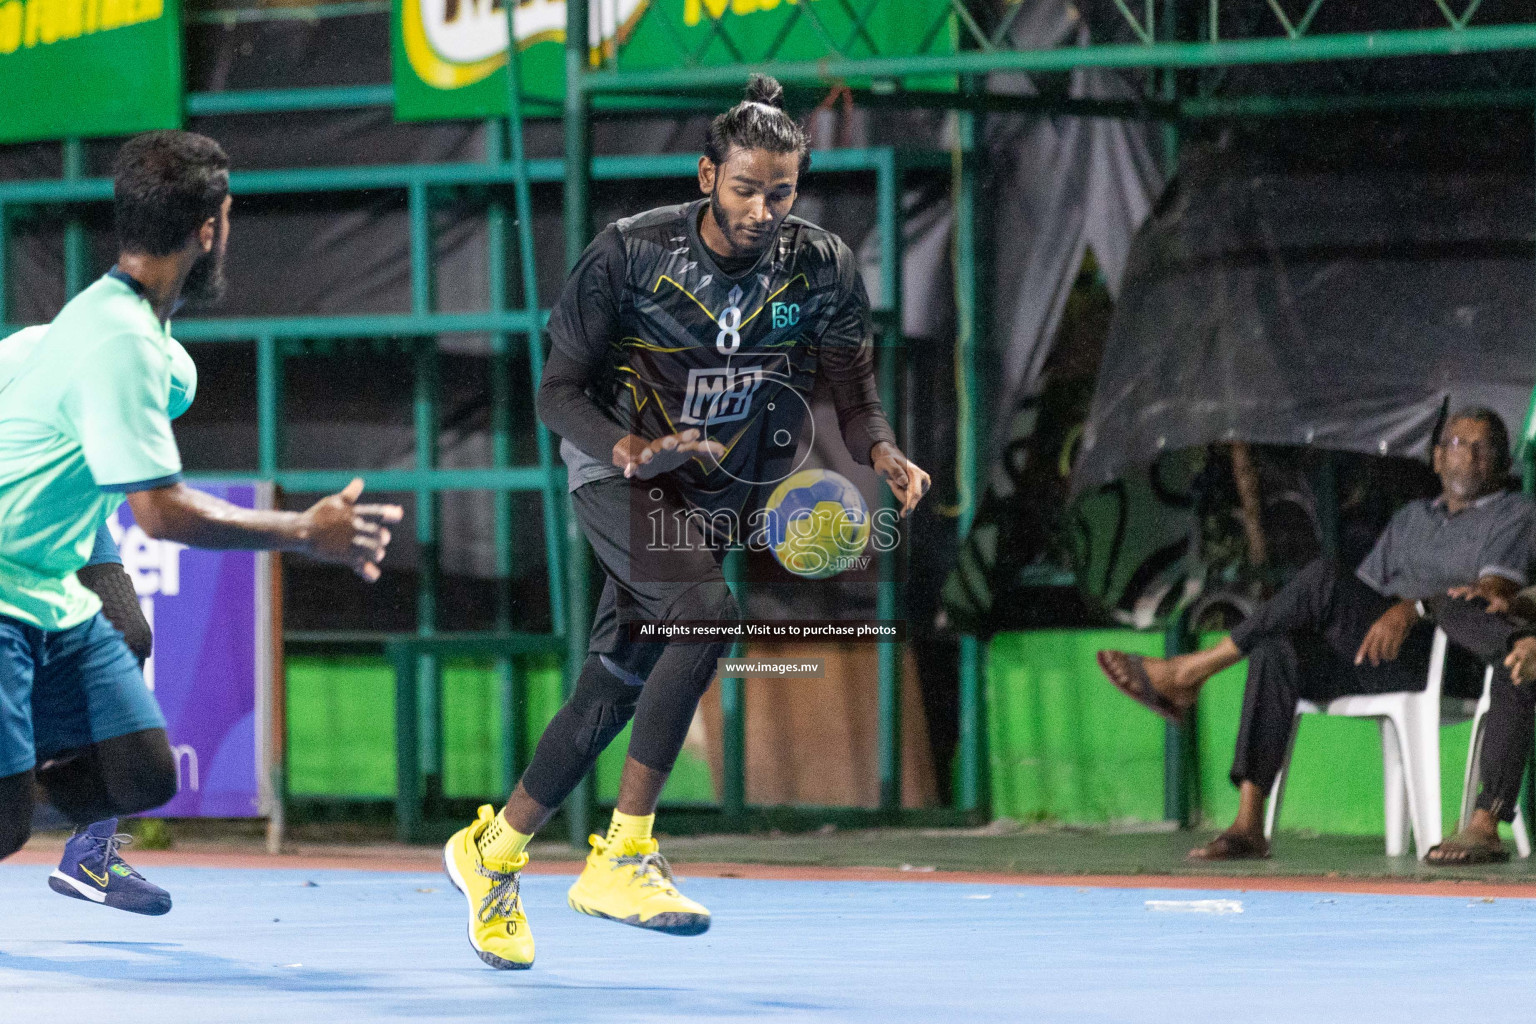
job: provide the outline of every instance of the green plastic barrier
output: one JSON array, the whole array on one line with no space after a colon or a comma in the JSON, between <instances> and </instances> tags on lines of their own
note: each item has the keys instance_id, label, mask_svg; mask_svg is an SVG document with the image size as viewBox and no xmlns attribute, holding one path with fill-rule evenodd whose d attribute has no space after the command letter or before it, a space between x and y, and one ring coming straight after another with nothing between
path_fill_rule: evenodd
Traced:
<instances>
[{"instance_id":1,"label":"green plastic barrier","mask_svg":"<svg viewBox=\"0 0 1536 1024\"><path fill-rule=\"evenodd\" d=\"M391 799L395 789L393 673L383 658L338 656L325 658L289 658L286 664L288 793L303 797ZM501 738L497 673L491 665L450 663L443 668L444 706L444 793L449 797L504 797L498 758ZM552 664L527 670L527 724L523 749L529 751L562 703L559 665ZM712 804L717 800L707 762L685 749L661 797L668 805ZM598 800L614 801L629 735L627 728L598 761Z\"/></svg>"},{"instance_id":2,"label":"green plastic barrier","mask_svg":"<svg viewBox=\"0 0 1536 1024\"><path fill-rule=\"evenodd\" d=\"M1162 633L1113 630L1053 630L1000 634L992 640L988 663L987 719L994 814L1022 821L1044 820L1086 824L1132 820L1149 822L1162 819L1163 721L1117 692L1101 675L1093 658L1096 650L1110 647L1154 656L1163 652ZM1384 829L1382 762L1379 725L1368 721L1308 716L1300 723L1279 828L1337 834L1381 835ZM1239 664L1213 678L1202 691L1198 717L1201 817L1208 826L1223 827L1235 816L1238 795L1228 778L1243 694L1246 666ZM1471 725L1463 724L1441 730L1443 818L1447 833L1455 827ZM1219 634L1203 638L1208 647Z\"/></svg>"},{"instance_id":3,"label":"green plastic barrier","mask_svg":"<svg viewBox=\"0 0 1536 1024\"><path fill-rule=\"evenodd\" d=\"M999 634L992 639L988 660L986 707L993 815L1023 821L1052 820L1070 823L1100 823L1125 820L1150 821L1163 817L1163 722L1114 690L1097 672L1093 652L1108 646L1145 654L1161 654L1162 635L1124 630L1048 630Z\"/></svg>"}]
</instances>

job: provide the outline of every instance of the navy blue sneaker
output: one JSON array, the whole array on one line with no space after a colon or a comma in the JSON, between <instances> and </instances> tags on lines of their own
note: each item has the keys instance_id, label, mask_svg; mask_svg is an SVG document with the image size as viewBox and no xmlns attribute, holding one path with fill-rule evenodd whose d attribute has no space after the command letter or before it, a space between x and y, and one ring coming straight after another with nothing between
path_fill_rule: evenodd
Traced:
<instances>
[{"instance_id":1,"label":"navy blue sneaker","mask_svg":"<svg viewBox=\"0 0 1536 1024\"><path fill-rule=\"evenodd\" d=\"M67 843L59 868L53 871L49 879L49 887L60 894L143 915L163 915L171 909L172 901L168 892L149 882L118 855L117 848L132 841L132 836L116 833L117 819L113 818L91 824L74 834Z\"/></svg>"}]
</instances>

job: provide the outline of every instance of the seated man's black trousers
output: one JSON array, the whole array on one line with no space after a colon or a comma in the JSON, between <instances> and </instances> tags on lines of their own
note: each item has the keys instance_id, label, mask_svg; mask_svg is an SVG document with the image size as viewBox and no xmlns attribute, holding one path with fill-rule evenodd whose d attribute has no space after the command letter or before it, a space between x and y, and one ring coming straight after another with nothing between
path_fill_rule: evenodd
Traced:
<instances>
[{"instance_id":1,"label":"seated man's black trousers","mask_svg":"<svg viewBox=\"0 0 1536 1024\"><path fill-rule=\"evenodd\" d=\"M1234 786L1249 781L1267 793L1281 769L1291 743L1297 703L1301 698L1321 704L1341 696L1424 689L1434 625L1422 620L1411 630L1395 660L1375 666L1353 663L1368 630L1396 601L1375 592L1352 573L1328 559L1316 559L1231 632L1231 639L1248 660L1248 676L1231 777ZM1467 652L1452 650L1444 682L1446 695L1478 696L1481 685L1481 666Z\"/></svg>"},{"instance_id":2,"label":"seated man's black trousers","mask_svg":"<svg viewBox=\"0 0 1536 1024\"><path fill-rule=\"evenodd\" d=\"M1536 726L1536 683L1516 685L1503 661L1516 635L1530 633L1529 625L1511 617L1488 613L1486 601L1438 597L1425 602L1431 615L1452 641L1495 669L1490 692L1490 708L1485 721L1481 765L1481 784L1476 806L1507 822L1514 818L1520 784L1532 749L1533 730Z\"/></svg>"}]
</instances>

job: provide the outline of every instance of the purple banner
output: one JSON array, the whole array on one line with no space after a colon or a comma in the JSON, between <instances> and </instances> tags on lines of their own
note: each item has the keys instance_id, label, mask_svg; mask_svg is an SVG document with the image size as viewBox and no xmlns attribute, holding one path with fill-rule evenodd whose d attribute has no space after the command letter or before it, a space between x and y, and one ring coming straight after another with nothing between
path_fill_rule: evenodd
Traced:
<instances>
[{"instance_id":1,"label":"purple banner","mask_svg":"<svg viewBox=\"0 0 1536 1024\"><path fill-rule=\"evenodd\" d=\"M169 817L255 817L262 813L257 749L259 669L265 661L257 644L266 635L257 618L266 608L257 553L246 551L208 551L150 538L135 525L129 505L124 503L109 524L153 632L153 653L144 675L165 716L178 773L177 797L151 814ZM255 484L197 482L196 488L245 508L257 507L258 492Z\"/></svg>"}]
</instances>

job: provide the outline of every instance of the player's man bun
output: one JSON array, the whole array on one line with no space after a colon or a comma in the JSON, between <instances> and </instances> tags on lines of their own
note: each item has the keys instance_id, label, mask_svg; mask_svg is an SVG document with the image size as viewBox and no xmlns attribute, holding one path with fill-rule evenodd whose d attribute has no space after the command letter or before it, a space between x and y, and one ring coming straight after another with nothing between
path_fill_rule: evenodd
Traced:
<instances>
[{"instance_id":1,"label":"player's man bun","mask_svg":"<svg viewBox=\"0 0 1536 1024\"><path fill-rule=\"evenodd\" d=\"M716 165L722 164L734 148L761 149L776 153L799 153L801 174L809 167L809 140L802 128L783 110L784 88L772 77L754 73L749 79L744 100L712 120L706 136L705 155Z\"/></svg>"},{"instance_id":2,"label":"player's man bun","mask_svg":"<svg viewBox=\"0 0 1536 1024\"><path fill-rule=\"evenodd\" d=\"M746 91L746 101L764 104L782 110L784 106L784 91L782 85L773 77L754 72L750 77Z\"/></svg>"}]
</instances>

